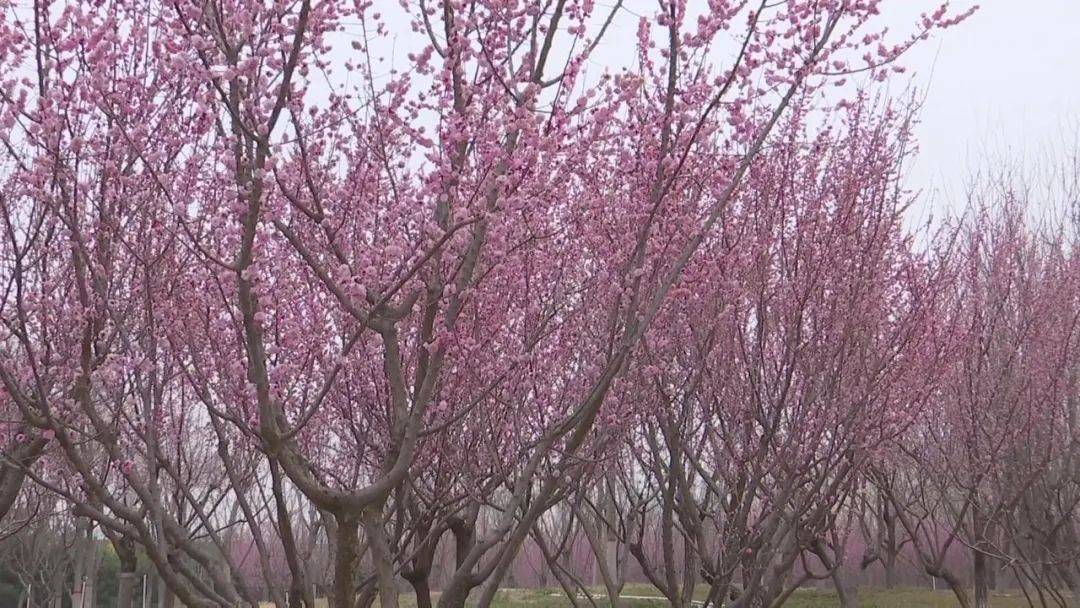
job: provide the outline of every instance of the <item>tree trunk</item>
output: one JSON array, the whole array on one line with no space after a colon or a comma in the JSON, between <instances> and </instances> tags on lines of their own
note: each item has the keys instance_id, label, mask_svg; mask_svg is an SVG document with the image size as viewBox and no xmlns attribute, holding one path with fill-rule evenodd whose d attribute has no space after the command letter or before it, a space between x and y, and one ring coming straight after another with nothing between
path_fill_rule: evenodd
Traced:
<instances>
[{"instance_id":1,"label":"tree trunk","mask_svg":"<svg viewBox=\"0 0 1080 608\"><path fill-rule=\"evenodd\" d=\"M287 595L287 600L288 608L304 608L304 600L305 590L298 587L296 578L294 576Z\"/></svg>"},{"instance_id":2,"label":"tree trunk","mask_svg":"<svg viewBox=\"0 0 1080 608\"><path fill-rule=\"evenodd\" d=\"M334 557L334 569L333 588L330 600L330 608L353 608L353 603L355 599L356 577L358 561L358 532L359 526L357 520L349 517L335 517L337 529L336 548L336 553Z\"/></svg>"},{"instance_id":3,"label":"tree trunk","mask_svg":"<svg viewBox=\"0 0 1080 608\"><path fill-rule=\"evenodd\" d=\"M929 566L926 570L932 577L939 578L946 582L955 596L961 608L973 608L973 603L963 582L950 570L940 567L933 568Z\"/></svg>"},{"instance_id":4,"label":"tree trunk","mask_svg":"<svg viewBox=\"0 0 1080 608\"><path fill-rule=\"evenodd\" d=\"M156 577L157 600L158 608L173 608L175 604L175 597L166 585L163 577L159 573Z\"/></svg>"},{"instance_id":5,"label":"tree trunk","mask_svg":"<svg viewBox=\"0 0 1080 608\"><path fill-rule=\"evenodd\" d=\"M426 576L424 577L415 579L410 581L415 593L417 608L432 608L432 604L429 584Z\"/></svg>"},{"instance_id":6,"label":"tree trunk","mask_svg":"<svg viewBox=\"0 0 1080 608\"><path fill-rule=\"evenodd\" d=\"M311 588L307 584L307 575L297 545L292 523L291 515L289 511L283 487L281 470L276 462L271 459L270 466L272 485L272 490L278 515L278 523L279 533L282 543L282 549L291 577L287 599L288 608L301 608L305 604L312 608L314 607L314 595L310 594Z\"/></svg>"},{"instance_id":7,"label":"tree trunk","mask_svg":"<svg viewBox=\"0 0 1080 608\"><path fill-rule=\"evenodd\" d=\"M883 498L881 502L882 516L884 527L884 543L882 561L884 572L886 589L893 589L896 585L896 563L899 550L897 536L897 515L891 512L889 501Z\"/></svg>"},{"instance_id":8,"label":"tree trunk","mask_svg":"<svg viewBox=\"0 0 1080 608\"><path fill-rule=\"evenodd\" d=\"M832 573L832 577L838 596L842 608L859 608L860 604L858 588L847 584L838 568L837 570Z\"/></svg>"},{"instance_id":9,"label":"tree trunk","mask_svg":"<svg viewBox=\"0 0 1080 608\"><path fill-rule=\"evenodd\" d=\"M72 608L94 608L94 584L96 577L99 554L98 549L92 535L93 525L89 520L80 518L76 528L75 561L72 584L71 603Z\"/></svg>"},{"instance_id":10,"label":"tree trunk","mask_svg":"<svg viewBox=\"0 0 1080 608\"><path fill-rule=\"evenodd\" d=\"M998 583L997 579L998 572L1001 567L1002 563L998 558L991 556L987 556L987 576L986 580L989 590L993 591L997 590ZM1003 536L999 531L999 526L992 522L989 526L989 535L997 547L1002 547Z\"/></svg>"},{"instance_id":11,"label":"tree trunk","mask_svg":"<svg viewBox=\"0 0 1080 608\"><path fill-rule=\"evenodd\" d=\"M453 584L443 590L438 602L438 608L464 608L470 592L476 586L467 584Z\"/></svg>"},{"instance_id":12,"label":"tree trunk","mask_svg":"<svg viewBox=\"0 0 1080 608\"><path fill-rule=\"evenodd\" d=\"M896 553L887 552L882 559L884 569L885 585L886 589L893 590L896 586Z\"/></svg>"},{"instance_id":13,"label":"tree trunk","mask_svg":"<svg viewBox=\"0 0 1080 608\"><path fill-rule=\"evenodd\" d=\"M989 587L988 583L989 573L988 557L984 551L984 547L987 543L985 537L988 530L988 523L983 515L981 507L977 504L972 507L972 521L975 538L973 549L973 571L975 608L989 608Z\"/></svg>"},{"instance_id":14,"label":"tree trunk","mask_svg":"<svg viewBox=\"0 0 1080 608\"><path fill-rule=\"evenodd\" d=\"M393 560L382 519L381 507L373 507L366 510L364 514L364 529L368 541L373 564L375 570L381 608L398 608L398 590L396 584Z\"/></svg>"},{"instance_id":15,"label":"tree trunk","mask_svg":"<svg viewBox=\"0 0 1080 608\"><path fill-rule=\"evenodd\" d=\"M403 576L407 580L414 590L415 600L418 608L431 608L430 567L426 569L419 569L415 568L406 572Z\"/></svg>"},{"instance_id":16,"label":"tree trunk","mask_svg":"<svg viewBox=\"0 0 1080 608\"><path fill-rule=\"evenodd\" d=\"M401 571L403 578L410 583L414 591L416 602L418 608L431 608L432 604L431 600L430 577L438 544L438 540L431 542L426 542L420 546L410 564L410 568ZM418 536L426 537L432 532L429 525L415 531Z\"/></svg>"},{"instance_id":17,"label":"tree trunk","mask_svg":"<svg viewBox=\"0 0 1080 608\"><path fill-rule=\"evenodd\" d=\"M619 539L614 527L618 514L614 496L610 487L605 487L603 491L605 520L599 528L604 538L604 555L608 577L608 592L613 608L619 608L622 604L620 596L623 585L623 580L619 568Z\"/></svg>"},{"instance_id":18,"label":"tree trunk","mask_svg":"<svg viewBox=\"0 0 1080 608\"><path fill-rule=\"evenodd\" d=\"M136 580L137 558L133 542L125 537L113 543L120 563L120 570L117 580L117 608L132 608Z\"/></svg>"},{"instance_id":19,"label":"tree trunk","mask_svg":"<svg viewBox=\"0 0 1080 608\"><path fill-rule=\"evenodd\" d=\"M841 564L839 564L828 554L828 548L823 541L817 539L812 546L812 550L818 557L821 561L824 567L829 571L842 608L859 608L859 600L857 587L849 587L846 582L841 571Z\"/></svg>"},{"instance_id":20,"label":"tree trunk","mask_svg":"<svg viewBox=\"0 0 1080 608\"><path fill-rule=\"evenodd\" d=\"M479 584L471 570L465 570L465 563L476 541L476 534L475 523L478 510L474 507L467 517L458 517L450 520L449 527L455 540L455 570L448 585L444 588L437 604L439 608L463 608L470 592Z\"/></svg>"},{"instance_id":21,"label":"tree trunk","mask_svg":"<svg viewBox=\"0 0 1080 608\"><path fill-rule=\"evenodd\" d=\"M377 588L375 584L365 585L365 586L359 590L354 606L357 608L370 608L374 603L377 597Z\"/></svg>"},{"instance_id":22,"label":"tree trunk","mask_svg":"<svg viewBox=\"0 0 1080 608\"><path fill-rule=\"evenodd\" d=\"M47 443L44 439L39 437L17 446L6 454L7 458L0 463L0 520L4 517L16 502L25 480L26 470L39 457Z\"/></svg>"},{"instance_id":23,"label":"tree trunk","mask_svg":"<svg viewBox=\"0 0 1080 608\"><path fill-rule=\"evenodd\" d=\"M135 576L134 572L121 571L117 577L117 608L133 608L134 598Z\"/></svg>"},{"instance_id":24,"label":"tree trunk","mask_svg":"<svg viewBox=\"0 0 1080 608\"><path fill-rule=\"evenodd\" d=\"M573 506L573 514L580 519L585 535L594 557L594 569L593 586L604 586L610 605L614 608L622 608L624 604L621 598L621 592L624 585L624 580L619 568L620 561L619 556L620 545L618 535L613 527L618 515L613 494L602 483L598 493L598 503L603 512L591 514Z\"/></svg>"},{"instance_id":25,"label":"tree trunk","mask_svg":"<svg viewBox=\"0 0 1080 608\"><path fill-rule=\"evenodd\" d=\"M987 556L977 548L973 550L973 570L974 586L975 608L990 608L989 601L989 597Z\"/></svg>"}]
</instances>

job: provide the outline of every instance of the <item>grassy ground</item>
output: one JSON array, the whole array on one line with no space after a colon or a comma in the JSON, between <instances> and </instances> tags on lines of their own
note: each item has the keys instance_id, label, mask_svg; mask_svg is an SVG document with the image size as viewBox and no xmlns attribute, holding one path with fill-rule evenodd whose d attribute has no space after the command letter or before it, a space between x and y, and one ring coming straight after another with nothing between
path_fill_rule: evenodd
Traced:
<instances>
[{"instance_id":1,"label":"grassy ground","mask_svg":"<svg viewBox=\"0 0 1080 608\"><path fill-rule=\"evenodd\" d=\"M860 604L862 608L953 608L959 606L951 591L935 591L923 589L861 589L860 594ZM784 608L827 608L839 606L835 593L829 591L808 590L797 592ZM1026 608L1028 604L1020 592L1015 593L1001 592L992 597L991 604L992 608Z\"/></svg>"},{"instance_id":2,"label":"grassy ground","mask_svg":"<svg viewBox=\"0 0 1080 608\"><path fill-rule=\"evenodd\" d=\"M889 590L868 588L860 590L861 608L954 608L959 606L951 592L909 588ZM508 589L500 592L492 608L567 608L571 606L560 589ZM808 590L797 591L786 604L784 608L832 608L839 605L836 594L827 590ZM992 598L991 607L996 608L1026 608L1028 604L1020 593L999 592ZM653 597L659 595L655 589L647 585L628 585L623 595ZM666 600L629 600L626 604L632 608L661 608L667 606ZM415 608L415 600L410 594L403 594L401 598L401 608ZM597 598L604 598L604 592L597 590ZM599 606L607 606L606 601L598 601ZM705 591L702 587L698 595L703 597Z\"/></svg>"}]
</instances>

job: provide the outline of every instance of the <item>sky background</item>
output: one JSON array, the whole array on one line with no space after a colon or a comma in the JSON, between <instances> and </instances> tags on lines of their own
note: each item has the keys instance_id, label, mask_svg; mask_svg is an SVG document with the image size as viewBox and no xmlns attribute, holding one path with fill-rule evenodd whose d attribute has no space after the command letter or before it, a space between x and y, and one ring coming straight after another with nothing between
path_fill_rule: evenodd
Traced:
<instances>
[{"instance_id":1,"label":"sky background","mask_svg":"<svg viewBox=\"0 0 1080 608\"><path fill-rule=\"evenodd\" d=\"M933 205L954 207L962 203L965 185L974 171L1012 163L1034 171L1062 161L1073 149L1080 131L1080 3L1075 0L986 0L969 20L915 49L902 62L912 70L913 84L926 95L917 132L921 150L908 175L910 186L921 189ZM900 27L908 22L904 15L884 15ZM955 8L967 8L975 2L955 3Z\"/></svg>"}]
</instances>

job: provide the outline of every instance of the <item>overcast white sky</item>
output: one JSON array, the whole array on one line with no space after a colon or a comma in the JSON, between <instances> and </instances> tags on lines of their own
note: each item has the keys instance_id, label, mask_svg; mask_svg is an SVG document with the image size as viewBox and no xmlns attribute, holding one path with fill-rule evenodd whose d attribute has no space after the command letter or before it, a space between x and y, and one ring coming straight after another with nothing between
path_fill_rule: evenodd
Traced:
<instances>
[{"instance_id":1,"label":"overcast white sky","mask_svg":"<svg viewBox=\"0 0 1080 608\"><path fill-rule=\"evenodd\" d=\"M917 48L902 62L913 70L914 85L926 95L917 134L922 149L909 174L909 183L933 197L935 205L956 205L963 194L964 185L972 171L1010 161L1030 166L1051 164L1071 149L1080 130L1080 0L983 0L979 11L963 24L938 35L935 39ZM954 3L957 8L967 8L976 2Z\"/></svg>"}]
</instances>

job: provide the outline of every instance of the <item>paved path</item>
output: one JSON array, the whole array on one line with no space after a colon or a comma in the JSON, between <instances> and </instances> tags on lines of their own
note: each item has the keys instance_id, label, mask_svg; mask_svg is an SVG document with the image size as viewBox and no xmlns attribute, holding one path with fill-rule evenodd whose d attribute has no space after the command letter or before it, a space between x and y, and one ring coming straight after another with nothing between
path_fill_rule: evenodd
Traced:
<instances>
[{"instance_id":1,"label":"paved path","mask_svg":"<svg viewBox=\"0 0 1080 608\"><path fill-rule=\"evenodd\" d=\"M665 601L665 598L657 596L639 596L621 595L620 599L630 600L647 601L645 600L656 601ZM704 601L696 600L691 600L691 606L704 606ZM580 594L577 596L581 599L587 599L585 595Z\"/></svg>"}]
</instances>

